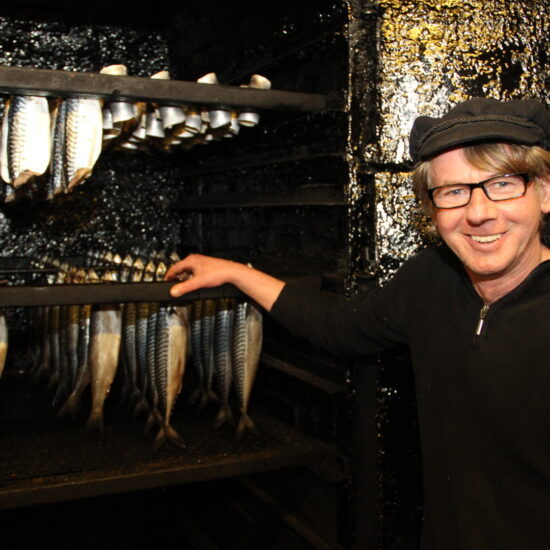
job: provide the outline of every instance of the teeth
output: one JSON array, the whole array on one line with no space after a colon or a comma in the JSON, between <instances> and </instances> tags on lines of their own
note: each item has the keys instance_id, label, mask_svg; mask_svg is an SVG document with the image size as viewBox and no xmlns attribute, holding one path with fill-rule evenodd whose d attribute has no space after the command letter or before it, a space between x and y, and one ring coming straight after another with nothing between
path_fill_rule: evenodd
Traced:
<instances>
[{"instance_id":1,"label":"teeth","mask_svg":"<svg viewBox=\"0 0 550 550\"><path fill-rule=\"evenodd\" d=\"M477 242L484 243L494 242L500 238L501 238L502 234L496 234L498 235L494 235L482 236L472 235L472 239Z\"/></svg>"}]
</instances>

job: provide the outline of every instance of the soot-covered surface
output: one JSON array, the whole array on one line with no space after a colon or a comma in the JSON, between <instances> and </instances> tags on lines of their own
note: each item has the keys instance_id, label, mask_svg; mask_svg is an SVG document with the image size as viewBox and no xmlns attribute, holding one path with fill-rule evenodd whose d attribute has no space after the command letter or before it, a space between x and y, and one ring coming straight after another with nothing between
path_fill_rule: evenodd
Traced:
<instances>
[{"instance_id":1,"label":"soot-covered surface","mask_svg":"<svg viewBox=\"0 0 550 550\"><path fill-rule=\"evenodd\" d=\"M174 411L173 425L185 441L185 448L179 448L168 442L155 451L152 446L156 430L145 436L143 420L131 420L131 415L118 404L116 395L111 395L106 405L105 430L102 434L86 432L84 428L86 418L85 405L75 425L57 418L44 388L34 387L17 375L8 375L2 380L0 405L2 452L0 456L0 508L8 508L158 487L174 484L209 480L277 469L288 466L311 465L323 462L323 445L299 434L256 409L252 414L258 429L258 434L247 433L236 440L234 427L228 425L217 429L212 428L217 410L207 409L199 413L180 402Z\"/></svg>"}]
</instances>

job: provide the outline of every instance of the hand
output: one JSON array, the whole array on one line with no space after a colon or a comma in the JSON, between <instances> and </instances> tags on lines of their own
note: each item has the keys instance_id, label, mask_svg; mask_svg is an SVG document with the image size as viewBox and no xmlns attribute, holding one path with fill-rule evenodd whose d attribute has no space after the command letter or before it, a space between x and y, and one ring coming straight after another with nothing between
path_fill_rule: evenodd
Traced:
<instances>
[{"instance_id":1,"label":"hand","mask_svg":"<svg viewBox=\"0 0 550 550\"><path fill-rule=\"evenodd\" d=\"M241 263L197 254L192 254L170 267L165 276L166 280L180 279L180 282L171 287L170 292L171 296L178 297L186 293L203 288L215 287L227 283L233 284L266 310L269 311L285 285L283 281Z\"/></svg>"},{"instance_id":2,"label":"hand","mask_svg":"<svg viewBox=\"0 0 550 550\"><path fill-rule=\"evenodd\" d=\"M171 266L167 272L165 278L167 280L179 279L181 282L171 287L170 294L174 297L178 297L186 293L197 290L201 288L209 288L219 286L225 283L232 282L235 280L234 272L243 269L249 269L245 266L232 261L196 254L191 254L182 260Z\"/></svg>"}]
</instances>

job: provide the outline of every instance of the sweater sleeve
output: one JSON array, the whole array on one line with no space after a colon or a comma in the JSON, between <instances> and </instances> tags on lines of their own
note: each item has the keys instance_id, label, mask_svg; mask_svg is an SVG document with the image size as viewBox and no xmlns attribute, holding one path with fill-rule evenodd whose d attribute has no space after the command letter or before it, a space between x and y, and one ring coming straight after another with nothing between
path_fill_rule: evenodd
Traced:
<instances>
[{"instance_id":1,"label":"sweater sleeve","mask_svg":"<svg viewBox=\"0 0 550 550\"><path fill-rule=\"evenodd\" d=\"M349 299L341 296L333 295L290 283L286 285L271 310L272 316L292 332L333 353L356 356L372 354L407 343L410 297L418 294L418 283L423 279L417 255L404 265L388 284L383 287Z\"/></svg>"}]
</instances>

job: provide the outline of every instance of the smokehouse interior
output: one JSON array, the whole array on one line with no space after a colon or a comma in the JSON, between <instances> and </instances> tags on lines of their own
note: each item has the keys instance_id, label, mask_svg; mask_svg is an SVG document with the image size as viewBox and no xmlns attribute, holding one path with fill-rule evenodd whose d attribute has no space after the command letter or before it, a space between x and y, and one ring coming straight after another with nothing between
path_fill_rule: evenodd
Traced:
<instances>
[{"instance_id":1,"label":"smokehouse interior","mask_svg":"<svg viewBox=\"0 0 550 550\"><path fill-rule=\"evenodd\" d=\"M287 331L229 284L171 300L165 269L191 252L244 262L286 280L347 296L383 285L405 259L431 240L409 183L408 131L414 117L466 97L488 94L503 99L528 92L549 99L543 69L549 41L536 35L536 11L528 2L489 0L481 11L457 1L361 0L137 2L18 0L0 6L0 100L3 112L0 203L0 344L5 363L0 380L0 510L4 534L20 548L141 549L416 549L422 518L422 486L413 376L406 349L359 360L330 355ZM256 358L253 372L238 370L243 352ZM504 25L503 36L487 29L487 20ZM515 42L508 42L506 29L514 30Z\"/></svg>"}]
</instances>

